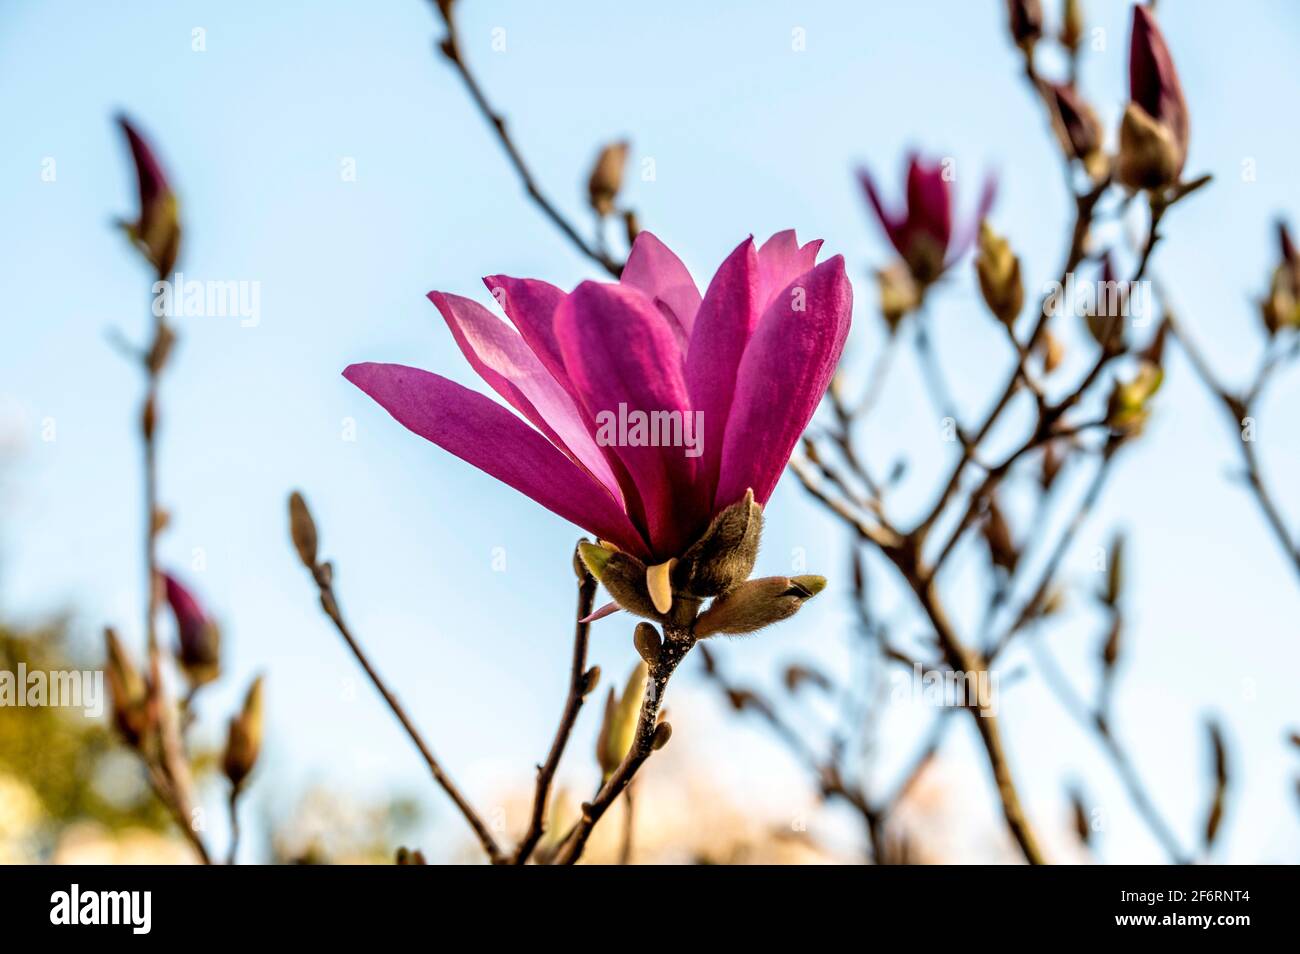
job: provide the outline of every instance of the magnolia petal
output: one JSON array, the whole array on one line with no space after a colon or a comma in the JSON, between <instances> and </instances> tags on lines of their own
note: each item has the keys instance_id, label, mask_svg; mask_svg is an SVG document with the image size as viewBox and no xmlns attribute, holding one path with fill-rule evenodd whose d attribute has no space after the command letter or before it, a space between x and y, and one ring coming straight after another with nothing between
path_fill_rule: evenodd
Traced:
<instances>
[{"instance_id":1,"label":"magnolia petal","mask_svg":"<svg viewBox=\"0 0 1300 954\"><path fill-rule=\"evenodd\" d=\"M996 199L997 189L997 177L989 173L984 180L973 217L967 219L954 237L949 247L946 266L950 266L965 253L968 248L973 245L977 237L980 223L986 220Z\"/></svg>"},{"instance_id":2,"label":"magnolia petal","mask_svg":"<svg viewBox=\"0 0 1300 954\"><path fill-rule=\"evenodd\" d=\"M851 321L852 293L841 256L834 256L795 281L768 306L747 347L738 372L736 392L726 430L719 483L714 502L715 511L742 498L750 487L757 503L766 504L796 444L822 398L843 349Z\"/></svg>"},{"instance_id":3,"label":"magnolia petal","mask_svg":"<svg viewBox=\"0 0 1300 954\"><path fill-rule=\"evenodd\" d=\"M555 310L566 295L561 289L541 280L512 278L504 275L494 275L483 278L485 285L519 332L528 346L562 386L569 387L553 325Z\"/></svg>"},{"instance_id":4,"label":"magnolia petal","mask_svg":"<svg viewBox=\"0 0 1300 954\"><path fill-rule=\"evenodd\" d=\"M891 243L901 255L906 255L905 229L907 222L906 215L895 216L886 209L877 189L874 178L864 166L858 170L858 177L875 214Z\"/></svg>"},{"instance_id":5,"label":"magnolia petal","mask_svg":"<svg viewBox=\"0 0 1300 954\"><path fill-rule=\"evenodd\" d=\"M603 486L554 447L546 438L492 399L427 371L393 364L364 363L348 366L343 376L373 398L403 426L522 493L563 518L633 554L645 555L648 549L639 532Z\"/></svg>"},{"instance_id":6,"label":"magnolia petal","mask_svg":"<svg viewBox=\"0 0 1300 954\"><path fill-rule=\"evenodd\" d=\"M595 610L590 614L577 621L582 624L589 624L619 612L623 608L615 601L610 601Z\"/></svg>"},{"instance_id":7,"label":"magnolia petal","mask_svg":"<svg viewBox=\"0 0 1300 954\"><path fill-rule=\"evenodd\" d=\"M814 267L818 253L822 245L822 240L814 240L801 247L798 242L795 230L791 229L773 234L758 250L760 285L760 308L765 306L775 294L783 290L794 280Z\"/></svg>"},{"instance_id":8,"label":"magnolia petal","mask_svg":"<svg viewBox=\"0 0 1300 954\"><path fill-rule=\"evenodd\" d=\"M907 178L907 204L909 239L919 233L931 239L940 251L947 249L952 233L952 195L942 162L926 163L916 154L912 154L909 160Z\"/></svg>"},{"instance_id":9,"label":"magnolia petal","mask_svg":"<svg viewBox=\"0 0 1300 954\"><path fill-rule=\"evenodd\" d=\"M441 313L462 352L480 377L572 459L585 468L623 505L621 490L607 461L588 431L570 394L545 367L519 334L482 306L470 299L434 291L427 296Z\"/></svg>"},{"instance_id":10,"label":"magnolia petal","mask_svg":"<svg viewBox=\"0 0 1300 954\"><path fill-rule=\"evenodd\" d=\"M1146 6L1134 5L1130 48L1130 99L1145 110L1148 115L1168 127L1181 155L1185 158L1189 137L1189 121L1187 105L1173 60L1153 12Z\"/></svg>"},{"instance_id":11,"label":"magnolia petal","mask_svg":"<svg viewBox=\"0 0 1300 954\"><path fill-rule=\"evenodd\" d=\"M705 499L711 501L717 484L727 421L735 392L737 372L746 346L762 313L760 262L754 243L751 237L737 247L721 265L711 281L698 313L686 363L686 381L692 408L699 413L703 429L698 467L698 476Z\"/></svg>"},{"instance_id":12,"label":"magnolia petal","mask_svg":"<svg viewBox=\"0 0 1300 954\"><path fill-rule=\"evenodd\" d=\"M684 446L655 446L626 439L619 426L625 415L639 412L648 415L674 415L680 422L684 438L687 425L696 430L674 336L649 299L633 287L588 281L578 286L557 308L555 326L565 364L580 405L599 445L624 465L638 495L653 553L664 558L681 552L707 520L707 507L696 481L696 458L688 456Z\"/></svg>"},{"instance_id":13,"label":"magnolia petal","mask_svg":"<svg viewBox=\"0 0 1300 954\"><path fill-rule=\"evenodd\" d=\"M683 263L665 244L648 231L641 231L636 237L620 279L620 283L639 289L663 311L672 323L683 354L692 334L697 312L701 303L701 296L693 279Z\"/></svg>"}]
</instances>

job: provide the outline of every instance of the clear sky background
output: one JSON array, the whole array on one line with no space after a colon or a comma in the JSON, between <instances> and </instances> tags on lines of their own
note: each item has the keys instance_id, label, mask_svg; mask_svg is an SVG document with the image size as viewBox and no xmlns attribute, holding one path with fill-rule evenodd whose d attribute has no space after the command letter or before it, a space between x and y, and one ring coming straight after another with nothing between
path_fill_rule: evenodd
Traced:
<instances>
[{"instance_id":1,"label":"clear sky background","mask_svg":"<svg viewBox=\"0 0 1300 954\"><path fill-rule=\"evenodd\" d=\"M133 210L135 182L112 114L125 109L154 140L183 200L183 271L191 277L261 282L261 324L246 329L234 318L180 318L181 345L164 386L162 497L175 516L161 549L224 622L230 674L201 706L213 740L252 673L268 672L269 752L256 797L272 810L312 780L362 794L415 791L431 809L431 840L462 838L457 820L323 618L285 532L285 495L296 486L308 494L353 625L454 774L488 808L528 785L562 704L571 632L573 527L405 431L338 375L351 361L388 360L431 368L478 387L425 292L434 287L489 301L479 276L505 272L570 286L595 274L527 201L493 138L434 45L441 28L422 2L91 3L7 1L0 9L0 203L0 282L5 290L0 405L4 452L0 608L27 620L66 609L89 644L107 621L140 638L139 375L109 345L110 329L138 339L148 325L149 275L110 221ZM1056 275L1070 216L1054 143L1007 40L1002 2L558 4L461 0L464 50L548 190L580 220L585 173L599 143L627 135L634 145L628 199L692 269L700 286L741 238L791 227L847 257L858 295L847 369L864 373L882 340L869 271L889 254L852 181L854 163L868 162L896 193L902 153L911 146L957 159L959 202L970 209L983 170L997 170L1002 187L992 220L1020 252L1031 291ZM1103 502L1065 565L1070 578L1087 585L1091 552L1118 525L1133 529L1130 650L1118 695L1120 728L1165 813L1191 844L1207 797L1204 713L1226 723L1236 777L1222 860L1294 860L1300 847L1293 779L1300 767L1283 734L1297 722L1300 591L1249 497L1230 481L1233 436L1175 348L1151 433L1122 458ZM1155 265L1186 322L1227 378L1244 381L1259 357L1255 305L1274 260L1273 217L1300 217L1297 126L1283 107L1300 100L1300 15L1293 4L1164 0L1160 13L1192 110L1189 173L1213 172L1216 183L1172 212ZM1003 709L1015 767L1035 821L1065 841L1064 781L1080 777L1106 817L1107 860L1160 860L1097 750L1035 679L1009 690ZM728 716L690 666L674 690L675 747L744 802L781 819L805 804L805 777L753 726ZM1007 357L964 264L932 306L942 354L963 407L974 416L1002 380ZM903 512L923 505L949 453L911 362L900 362L866 438L877 461L909 457L912 483L898 497ZM772 500L760 574L787 573L799 547L810 569L846 585L845 535L787 477ZM840 666L850 636L844 586L832 587L795 621L761 637L721 648L731 668L761 675L800 653ZM1105 47L1084 59L1084 87L1113 135L1125 96L1129 4L1095 0L1085 5ZM1296 376L1278 380L1261 413L1259 451L1294 526L1300 435L1288 410L1300 397ZM983 821L992 784L964 725L944 752L953 795ZM1099 633L1082 611L1051 647L1079 687L1089 686ZM619 679L635 662L626 618L598 625L592 659ZM927 713L902 706L880 730L886 766L903 757ZM587 788L595 709L585 714L566 775ZM1066 337L1074 367L1088 359L1076 327ZM45 159L55 159L57 180L41 181ZM654 182L634 173L653 157Z\"/></svg>"}]
</instances>

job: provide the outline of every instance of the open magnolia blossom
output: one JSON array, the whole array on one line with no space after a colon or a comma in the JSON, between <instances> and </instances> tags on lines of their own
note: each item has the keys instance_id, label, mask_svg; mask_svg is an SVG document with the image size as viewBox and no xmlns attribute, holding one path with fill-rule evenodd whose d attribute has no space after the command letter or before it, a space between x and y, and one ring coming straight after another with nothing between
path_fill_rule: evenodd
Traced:
<instances>
[{"instance_id":1,"label":"open magnolia blossom","mask_svg":"<svg viewBox=\"0 0 1300 954\"><path fill-rule=\"evenodd\" d=\"M590 532L601 542L581 546L582 559L622 608L654 619L692 621L702 599L736 591L752 572L761 530L763 509L826 389L849 333L852 292L841 255L817 264L820 241L800 246L793 231L783 231L761 245L747 238L721 264L703 296L679 258L651 233L640 232L618 283L584 282L569 293L540 280L490 276L485 283L515 328L473 300L436 291L429 294L472 367L515 411L433 373L395 364L353 364L343 374L408 428ZM802 577L761 594L776 613L815 594L825 581ZM688 441L645 440L620 424L638 413L670 434L694 434Z\"/></svg>"}]
</instances>

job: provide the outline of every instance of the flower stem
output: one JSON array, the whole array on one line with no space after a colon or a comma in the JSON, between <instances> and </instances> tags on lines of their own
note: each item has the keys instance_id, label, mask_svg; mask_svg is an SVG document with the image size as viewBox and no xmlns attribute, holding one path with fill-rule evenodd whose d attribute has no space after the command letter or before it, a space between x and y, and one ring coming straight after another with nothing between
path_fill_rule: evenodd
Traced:
<instances>
[{"instance_id":1,"label":"flower stem","mask_svg":"<svg viewBox=\"0 0 1300 954\"><path fill-rule=\"evenodd\" d=\"M673 673L697 641L689 626L670 622L664 625L664 639L659 655L650 667L634 740L624 760L604 784L592 801L583 805L582 816L567 836L555 859L556 864L573 864L579 859L594 828L606 811L631 783L637 772L656 748L656 739L661 738L658 718L668 683Z\"/></svg>"}]
</instances>

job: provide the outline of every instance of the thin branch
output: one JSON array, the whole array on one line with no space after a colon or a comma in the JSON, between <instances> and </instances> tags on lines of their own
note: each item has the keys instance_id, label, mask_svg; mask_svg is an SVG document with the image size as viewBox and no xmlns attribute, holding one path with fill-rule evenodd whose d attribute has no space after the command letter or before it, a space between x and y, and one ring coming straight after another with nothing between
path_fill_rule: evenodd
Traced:
<instances>
[{"instance_id":1,"label":"thin branch","mask_svg":"<svg viewBox=\"0 0 1300 954\"><path fill-rule=\"evenodd\" d=\"M512 863L518 865L526 862L544 833L549 795L558 766L585 698L594 686L596 670L589 672L586 667L590 623L584 621L592 612L598 582L584 568L579 582L574 641L568 694L562 715L545 763L539 766L529 826L512 859Z\"/></svg>"},{"instance_id":2,"label":"thin branch","mask_svg":"<svg viewBox=\"0 0 1300 954\"><path fill-rule=\"evenodd\" d=\"M241 790L238 786L232 786L228 801L228 810L231 833L227 861L228 866L235 866L241 833L238 815L238 802Z\"/></svg>"},{"instance_id":3,"label":"thin branch","mask_svg":"<svg viewBox=\"0 0 1300 954\"><path fill-rule=\"evenodd\" d=\"M982 699L967 700L966 707L977 727L993 776L1005 819L1023 855L1030 864L1039 865L1047 863L1035 833L1022 806L1002 740L998 719ZM914 570L905 574L913 585L914 591L934 626L938 639L950 666L957 671L977 678L987 671L987 663L978 652L967 647L961 642L950 622L932 582L921 582Z\"/></svg>"},{"instance_id":4,"label":"thin branch","mask_svg":"<svg viewBox=\"0 0 1300 954\"><path fill-rule=\"evenodd\" d=\"M1146 789L1132 760L1115 735L1108 718L1100 706L1090 706L1078 695L1047 650L1031 640L1030 644L1040 670L1048 684L1066 708L1082 726L1094 732L1121 780L1136 810L1173 862L1180 865L1189 863L1190 859L1183 850L1176 835L1160 813Z\"/></svg>"},{"instance_id":5,"label":"thin branch","mask_svg":"<svg viewBox=\"0 0 1300 954\"><path fill-rule=\"evenodd\" d=\"M623 265L581 235L577 229L542 191L531 170L508 131L505 119L492 105L464 58L454 14L454 0L432 0L446 27L446 33L439 47L461 78L478 110L493 130L503 150L532 201L572 244L584 255L617 279L622 273Z\"/></svg>"},{"instance_id":6,"label":"thin branch","mask_svg":"<svg viewBox=\"0 0 1300 954\"><path fill-rule=\"evenodd\" d=\"M658 718L668 683L673 673L695 644L695 638L688 626L680 626L670 622L665 624L663 643L657 658L650 664L645 692L632 745L622 762L604 783L591 801L583 804L581 817L565 837L555 859L556 864L571 865L578 861L594 828L608 809L628 787L641 767L655 750L665 744L671 731L667 725L658 725Z\"/></svg>"},{"instance_id":7,"label":"thin branch","mask_svg":"<svg viewBox=\"0 0 1300 954\"><path fill-rule=\"evenodd\" d=\"M633 856L635 827L635 786L630 784L623 794L623 827L618 864L623 865L631 865Z\"/></svg>"},{"instance_id":8,"label":"thin branch","mask_svg":"<svg viewBox=\"0 0 1300 954\"><path fill-rule=\"evenodd\" d=\"M990 661L996 660L1012 639L1039 614L1046 596L1056 578L1059 567L1070 548L1077 534L1097 504L1109 476L1116 451L1120 445L1119 439L1112 436L1103 452L1097 468L1081 501L1069 523L1058 539L1044 566L1038 582L1029 598L1025 601L1020 612L995 643L990 655Z\"/></svg>"},{"instance_id":9,"label":"thin branch","mask_svg":"<svg viewBox=\"0 0 1300 954\"><path fill-rule=\"evenodd\" d=\"M446 792L472 829L493 865L508 861L480 816L463 795L440 764L399 701L386 685L362 649L342 616L332 586L332 568L327 562L312 567L313 578L318 586L321 606L371 681L419 751L438 785Z\"/></svg>"},{"instance_id":10,"label":"thin branch","mask_svg":"<svg viewBox=\"0 0 1300 954\"><path fill-rule=\"evenodd\" d=\"M1238 443L1246 481L1271 531L1296 571L1300 575L1300 542L1295 541L1280 508L1265 483L1253 440L1245 440L1240 431L1247 418L1254 418L1253 406L1257 403L1266 383L1278 366L1278 352L1272 351L1266 356L1254 381L1243 397L1237 396L1220 381L1200 349L1182 325L1170 314L1166 314L1170 329L1181 345L1193 368L1205 386L1224 409L1238 434Z\"/></svg>"}]
</instances>

